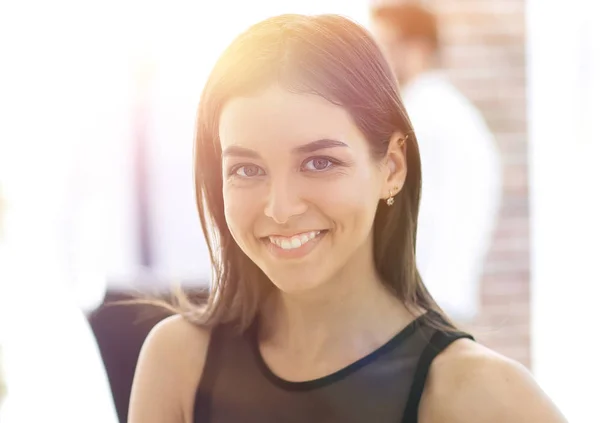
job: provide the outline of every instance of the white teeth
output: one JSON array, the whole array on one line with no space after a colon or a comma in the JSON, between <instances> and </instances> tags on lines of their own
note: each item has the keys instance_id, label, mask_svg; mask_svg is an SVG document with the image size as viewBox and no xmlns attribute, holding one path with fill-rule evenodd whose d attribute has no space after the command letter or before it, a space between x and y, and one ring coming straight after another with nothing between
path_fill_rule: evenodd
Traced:
<instances>
[{"instance_id":1,"label":"white teeth","mask_svg":"<svg viewBox=\"0 0 600 423\"><path fill-rule=\"evenodd\" d=\"M294 237L269 236L270 242L285 250L289 250L298 248L314 238L319 235L320 231L314 231L305 233L292 236Z\"/></svg>"}]
</instances>

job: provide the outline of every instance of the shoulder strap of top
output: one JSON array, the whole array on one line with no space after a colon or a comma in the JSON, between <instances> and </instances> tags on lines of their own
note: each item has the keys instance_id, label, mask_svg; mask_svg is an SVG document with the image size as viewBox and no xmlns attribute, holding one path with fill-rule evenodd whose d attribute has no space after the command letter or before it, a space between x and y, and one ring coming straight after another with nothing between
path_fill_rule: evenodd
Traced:
<instances>
[{"instance_id":1,"label":"shoulder strap of top","mask_svg":"<svg viewBox=\"0 0 600 423\"><path fill-rule=\"evenodd\" d=\"M402 423L418 423L418 416L419 406L431 364L437 355L441 352L457 339L465 338L474 339L471 335L461 332L452 332L450 333L437 330L432 337L424 349L419 359L404 413Z\"/></svg>"},{"instance_id":2,"label":"shoulder strap of top","mask_svg":"<svg viewBox=\"0 0 600 423\"><path fill-rule=\"evenodd\" d=\"M215 326L211 331L209 343L202 375L197 388L194 407L194 422L209 422L211 413L211 400L210 395L216 378L221 365L220 354L222 350L223 336L223 328L219 326Z\"/></svg>"}]
</instances>

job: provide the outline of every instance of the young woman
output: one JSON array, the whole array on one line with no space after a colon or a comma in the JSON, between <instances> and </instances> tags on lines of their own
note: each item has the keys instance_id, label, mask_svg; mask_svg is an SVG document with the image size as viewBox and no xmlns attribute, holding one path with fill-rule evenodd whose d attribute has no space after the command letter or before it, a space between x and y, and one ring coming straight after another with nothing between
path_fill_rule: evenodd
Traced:
<instances>
[{"instance_id":1,"label":"young woman","mask_svg":"<svg viewBox=\"0 0 600 423\"><path fill-rule=\"evenodd\" d=\"M148 337L138 364L130 407L130 423L365 422L444 423L487 422L563 422L563 418L521 366L475 343L470 336L455 329L434 302L421 280L415 264L415 237L421 181L420 161L416 138L398 94L395 78L374 41L364 29L342 17L285 15L259 22L237 38L224 53L209 76L199 107L196 149L197 198L203 228L211 249L215 275L211 297L203 308L191 308L160 323Z\"/></svg>"}]
</instances>

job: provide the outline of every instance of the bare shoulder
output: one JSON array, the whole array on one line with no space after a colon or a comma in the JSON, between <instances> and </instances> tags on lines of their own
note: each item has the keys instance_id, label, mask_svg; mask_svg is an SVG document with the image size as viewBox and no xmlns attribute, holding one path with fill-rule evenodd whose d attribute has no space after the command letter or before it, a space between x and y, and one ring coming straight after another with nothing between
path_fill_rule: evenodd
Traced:
<instances>
[{"instance_id":1,"label":"bare shoulder","mask_svg":"<svg viewBox=\"0 0 600 423\"><path fill-rule=\"evenodd\" d=\"M527 423L531 422L564 423L565 419L537 384L527 369L522 365L468 339L462 339L454 342L433 361L427 381L419 412L419 423L459 423L479 422L500 423Z\"/></svg>"},{"instance_id":2,"label":"bare shoulder","mask_svg":"<svg viewBox=\"0 0 600 423\"><path fill-rule=\"evenodd\" d=\"M144 342L137 365L129 410L129 423L174 422L181 423L191 421L196 388L202 374L210 340L210 331L189 322L179 315L166 318L153 328Z\"/></svg>"},{"instance_id":3,"label":"bare shoulder","mask_svg":"<svg viewBox=\"0 0 600 423\"><path fill-rule=\"evenodd\" d=\"M150 352L161 354L162 358L174 358L176 363L181 363L182 360L189 359L196 362L198 355L198 351L206 350L210 339L210 331L188 321L180 315L175 315L166 318L157 324L150 332L144 344L142 353L147 350Z\"/></svg>"}]
</instances>

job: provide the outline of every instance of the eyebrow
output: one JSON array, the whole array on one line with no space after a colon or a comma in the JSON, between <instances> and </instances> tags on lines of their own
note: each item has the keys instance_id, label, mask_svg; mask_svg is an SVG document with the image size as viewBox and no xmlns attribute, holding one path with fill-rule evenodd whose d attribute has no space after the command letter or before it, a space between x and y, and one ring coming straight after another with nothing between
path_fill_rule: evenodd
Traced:
<instances>
[{"instance_id":1,"label":"eyebrow","mask_svg":"<svg viewBox=\"0 0 600 423\"><path fill-rule=\"evenodd\" d=\"M297 147L293 149L294 153L302 154L309 153L324 149L339 147L349 147L346 143L336 140L330 139L320 139Z\"/></svg>"},{"instance_id":2,"label":"eyebrow","mask_svg":"<svg viewBox=\"0 0 600 423\"><path fill-rule=\"evenodd\" d=\"M296 154L303 154L310 153L324 149L340 147L348 147L348 145L341 141L330 139L321 139L296 147L292 151ZM259 154L253 150L243 147L233 145L235 146L230 146L225 149L222 154L223 157L259 158Z\"/></svg>"},{"instance_id":3,"label":"eyebrow","mask_svg":"<svg viewBox=\"0 0 600 423\"><path fill-rule=\"evenodd\" d=\"M222 153L222 158L229 157L233 157L254 158L259 158L258 153L253 150L243 147L233 145L226 148Z\"/></svg>"}]
</instances>

